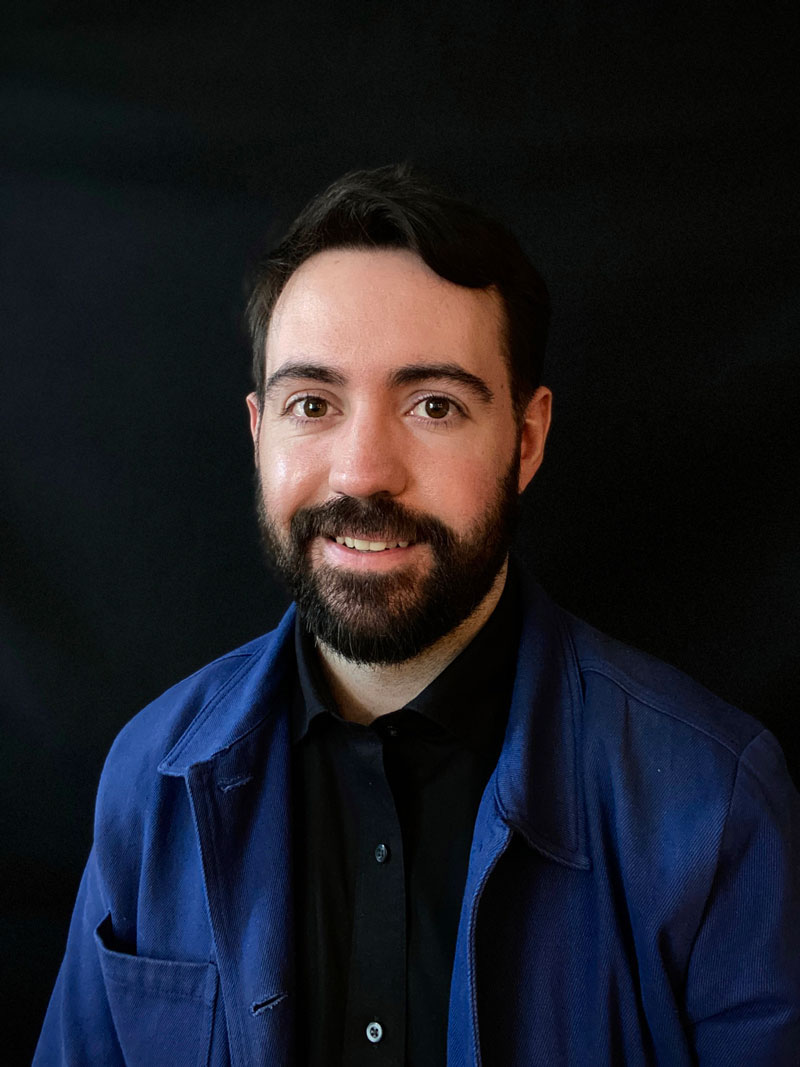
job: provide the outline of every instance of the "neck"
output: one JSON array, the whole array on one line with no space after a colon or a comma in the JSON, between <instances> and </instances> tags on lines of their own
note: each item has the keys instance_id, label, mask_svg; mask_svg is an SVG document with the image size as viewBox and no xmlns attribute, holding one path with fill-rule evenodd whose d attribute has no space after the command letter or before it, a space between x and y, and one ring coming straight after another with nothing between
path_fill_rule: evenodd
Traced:
<instances>
[{"instance_id":1,"label":"neck","mask_svg":"<svg viewBox=\"0 0 800 1067\"><path fill-rule=\"evenodd\" d=\"M456 658L488 620L499 600L505 584L508 565L506 561L497 576L488 594L471 615L455 628L417 656L400 664L384 665L360 665L346 659L320 641L317 646L323 670L340 713L347 720L367 724L379 717L402 707L416 696Z\"/></svg>"}]
</instances>

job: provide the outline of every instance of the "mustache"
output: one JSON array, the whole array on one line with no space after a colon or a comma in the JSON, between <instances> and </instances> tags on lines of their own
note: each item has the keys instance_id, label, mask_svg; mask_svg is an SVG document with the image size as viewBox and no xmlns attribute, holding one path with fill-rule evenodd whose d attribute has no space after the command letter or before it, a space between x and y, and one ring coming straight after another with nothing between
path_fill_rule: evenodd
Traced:
<instances>
[{"instance_id":1,"label":"mustache","mask_svg":"<svg viewBox=\"0 0 800 1067\"><path fill-rule=\"evenodd\" d=\"M339 497L320 505L301 509L292 518L290 524L290 536L293 543L302 548L317 536L336 537L362 532L367 533L375 540L390 541L429 542L435 550L449 547L456 541L453 533L444 523L432 516L414 512L388 497L367 498Z\"/></svg>"}]
</instances>

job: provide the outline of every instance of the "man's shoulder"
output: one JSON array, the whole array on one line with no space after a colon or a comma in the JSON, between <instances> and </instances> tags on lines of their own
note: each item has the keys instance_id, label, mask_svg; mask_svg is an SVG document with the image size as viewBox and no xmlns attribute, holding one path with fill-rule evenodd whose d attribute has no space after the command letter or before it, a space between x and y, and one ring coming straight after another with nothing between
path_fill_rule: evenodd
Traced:
<instances>
[{"instance_id":1,"label":"man's shoulder","mask_svg":"<svg viewBox=\"0 0 800 1067\"><path fill-rule=\"evenodd\" d=\"M736 761L753 741L765 733L764 725L751 715L729 703L675 666L602 633L588 623L564 612L580 673L588 722L594 719L605 729L612 723L620 729L629 728L632 716L646 728L650 737L660 734L669 735L671 742L726 750Z\"/></svg>"}]
</instances>

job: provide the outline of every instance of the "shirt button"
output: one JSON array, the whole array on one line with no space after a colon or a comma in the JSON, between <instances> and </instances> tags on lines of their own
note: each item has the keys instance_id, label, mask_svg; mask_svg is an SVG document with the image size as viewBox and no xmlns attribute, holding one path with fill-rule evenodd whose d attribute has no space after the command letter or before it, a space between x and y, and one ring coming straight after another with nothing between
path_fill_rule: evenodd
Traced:
<instances>
[{"instance_id":1,"label":"shirt button","mask_svg":"<svg viewBox=\"0 0 800 1067\"><path fill-rule=\"evenodd\" d=\"M367 1038L371 1043L376 1044L381 1041L383 1034L383 1029L380 1023L376 1021L368 1023L366 1030L366 1034Z\"/></svg>"},{"instance_id":2,"label":"shirt button","mask_svg":"<svg viewBox=\"0 0 800 1067\"><path fill-rule=\"evenodd\" d=\"M389 849L385 844L381 843L375 847L374 854L376 861L380 864L385 863L389 857Z\"/></svg>"},{"instance_id":3,"label":"shirt button","mask_svg":"<svg viewBox=\"0 0 800 1067\"><path fill-rule=\"evenodd\" d=\"M399 730L397 726L393 724L387 724L385 731L388 736L392 738L396 738L398 736Z\"/></svg>"}]
</instances>

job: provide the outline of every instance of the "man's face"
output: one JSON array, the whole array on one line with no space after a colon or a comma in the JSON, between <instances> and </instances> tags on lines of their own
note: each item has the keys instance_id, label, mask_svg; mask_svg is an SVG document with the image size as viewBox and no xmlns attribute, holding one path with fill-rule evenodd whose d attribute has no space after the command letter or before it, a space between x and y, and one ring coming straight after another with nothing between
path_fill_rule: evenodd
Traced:
<instances>
[{"instance_id":1,"label":"man's face","mask_svg":"<svg viewBox=\"0 0 800 1067\"><path fill-rule=\"evenodd\" d=\"M462 288L440 278L412 253L398 250L331 250L312 257L290 278L274 309L268 335L263 410L249 397L259 483L258 512L266 544L294 594L311 632L340 654L358 662L389 663L410 659L467 618L489 593L506 559L517 498L539 465L549 420L549 392L537 390L521 433L514 420L503 349L501 304L493 293Z\"/></svg>"}]
</instances>

